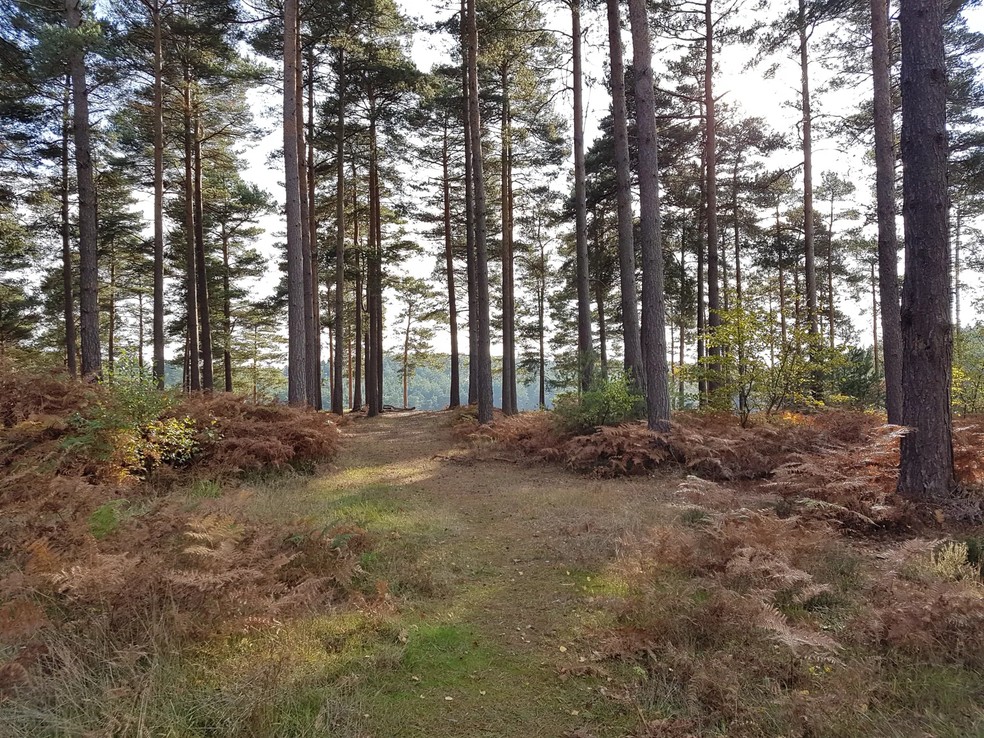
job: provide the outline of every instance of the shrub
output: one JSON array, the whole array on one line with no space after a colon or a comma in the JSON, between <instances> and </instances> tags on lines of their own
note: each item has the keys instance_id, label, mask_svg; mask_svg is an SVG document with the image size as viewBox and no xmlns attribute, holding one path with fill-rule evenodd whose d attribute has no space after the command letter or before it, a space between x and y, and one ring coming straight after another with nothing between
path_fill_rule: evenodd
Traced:
<instances>
[{"instance_id":1,"label":"shrub","mask_svg":"<svg viewBox=\"0 0 984 738\"><path fill-rule=\"evenodd\" d=\"M645 398L632 389L625 375L618 375L606 380L600 380L589 390L580 394L570 393L560 395L555 399L553 413L558 427L562 432L575 434L590 433L598 427L616 425L642 417L645 409Z\"/></svg>"}]
</instances>

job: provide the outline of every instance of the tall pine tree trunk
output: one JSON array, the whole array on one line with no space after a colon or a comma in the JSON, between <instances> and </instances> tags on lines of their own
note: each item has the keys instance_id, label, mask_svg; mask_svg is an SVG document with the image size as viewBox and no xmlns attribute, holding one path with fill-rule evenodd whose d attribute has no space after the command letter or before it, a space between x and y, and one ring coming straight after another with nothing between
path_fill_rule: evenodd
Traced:
<instances>
[{"instance_id":1,"label":"tall pine tree trunk","mask_svg":"<svg viewBox=\"0 0 984 738\"><path fill-rule=\"evenodd\" d=\"M478 35L476 11L476 0L466 0L467 10L468 67L469 83L469 111L472 165L474 237L475 245L475 276L478 336L476 350L476 388L479 424L491 423L493 416L490 309L489 300L489 279L487 245L487 210L482 147L482 134L478 69Z\"/></svg>"},{"instance_id":2,"label":"tall pine tree trunk","mask_svg":"<svg viewBox=\"0 0 984 738\"><path fill-rule=\"evenodd\" d=\"M642 265L642 344L646 377L648 427L652 430L668 430L670 409L666 352L663 262L660 227L660 201L658 171L658 149L654 93L654 78L648 16L645 0L629 0L630 21L633 43L633 64L639 153L640 207L640 230Z\"/></svg>"},{"instance_id":3,"label":"tall pine tree trunk","mask_svg":"<svg viewBox=\"0 0 984 738\"><path fill-rule=\"evenodd\" d=\"M466 261L469 349L468 374L468 405L475 405L478 401L478 386L477 373L479 364L478 347L478 293L476 265L474 191L473 187L471 117L470 69L468 49L468 33L466 0L461 0L462 34L461 39L463 100L464 175L466 243Z\"/></svg>"},{"instance_id":4,"label":"tall pine tree trunk","mask_svg":"<svg viewBox=\"0 0 984 738\"><path fill-rule=\"evenodd\" d=\"M606 0L609 42L616 176L617 185L618 243L619 271L625 371L632 385L642 390L644 379L637 304L635 251L633 238L634 220L633 216L625 89L625 76L618 0Z\"/></svg>"},{"instance_id":5,"label":"tall pine tree trunk","mask_svg":"<svg viewBox=\"0 0 984 738\"><path fill-rule=\"evenodd\" d=\"M224 389L227 393L233 391L231 346L232 334L232 317L229 250L229 241L225 222L221 223L221 234L223 265L222 287L223 291L223 332L224 336L223 355Z\"/></svg>"},{"instance_id":6,"label":"tall pine tree trunk","mask_svg":"<svg viewBox=\"0 0 984 738\"><path fill-rule=\"evenodd\" d=\"M878 264L881 307L883 355L885 362L886 406L889 423L897 424L902 423L902 345L898 269L898 246L896 222L894 127L891 98L891 65L889 47L889 23L888 0L871 0L873 92L878 236Z\"/></svg>"},{"instance_id":7,"label":"tall pine tree trunk","mask_svg":"<svg viewBox=\"0 0 984 738\"><path fill-rule=\"evenodd\" d=\"M508 66L504 63L500 71L502 93L501 144L501 218L502 240L502 344L503 350L502 373L502 410L507 416L518 412L516 379L514 269L512 206L512 155L511 110Z\"/></svg>"},{"instance_id":8,"label":"tall pine tree trunk","mask_svg":"<svg viewBox=\"0 0 984 738\"><path fill-rule=\"evenodd\" d=\"M305 264L302 239L298 138L296 114L297 104L297 90L298 8L299 0L285 0L284 8L283 123L285 170L287 257L288 325L288 399L291 405L299 406L307 403L307 372L305 307Z\"/></svg>"},{"instance_id":9,"label":"tall pine tree trunk","mask_svg":"<svg viewBox=\"0 0 984 738\"><path fill-rule=\"evenodd\" d=\"M203 391L211 392L214 388L211 320L208 287L207 264L204 239L204 214L202 186L203 182L202 137L201 122L196 108L194 131L194 230L197 298L198 304L200 339L200 351L202 366L201 382Z\"/></svg>"},{"instance_id":10,"label":"tall pine tree trunk","mask_svg":"<svg viewBox=\"0 0 984 738\"><path fill-rule=\"evenodd\" d=\"M344 50L339 50L336 73L337 85L336 164L336 214L335 269L335 305L334 309L335 355L341 356L343 345L344 278L345 256L345 183L344 166L345 120L346 105L345 98L345 66ZM337 361L333 368L332 389L332 411L337 414L343 414L343 401L341 385L342 379L341 363Z\"/></svg>"},{"instance_id":11,"label":"tall pine tree trunk","mask_svg":"<svg viewBox=\"0 0 984 738\"><path fill-rule=\"evenodd\" d=\"M799 0L799 15L798 24L801 82L803 172L804 252L808 326L811 338L818 336L817 284L815 258L814 219L812 164L812 111L809 80L809 60L806 12L806 0Z\"/></svg>"},{"instance_id":12,"label":"tall pine tree trunk","mask_svg":"<svg viewBox=\"0 0 984 738\"><path fill-rule=\"evenodd\" d=\"M72 379L78 376L76 325L74 315L74 287L70 232L70 221L69 138L70 134L69 105L71 90L71 78L66 76L63 101L62 120L61 164L61 229L62 251L63 309L65 332L66 366Z\"/></svg>"},{"instance_id":13,"label":"tall pine tree trunk","mask_svg":"<svg viewBox=\"0 0 984 738\"><path fill-rule=\"evenodd\" d=\"M310 269L312 286L311 300L313 334L310 348L311 354L308 358L316 386L314 408L320 411L323 407L321 357L322 359L320 281L320 255L318 246L317 229L318 222L316 202L317 181L315 163L315 147L314 126L315 96L314 85L316 70L316 64L313 43L307 54L308 65L306 145L307 223L307 228L311 249Z\"/></svg>"},{"instance_id":14,"label":"tall pine tree trunk","mask_svg":"<svg viewBox=\"0 0 984 738\"><path fill-rule=\"evenodd\" d=\"M947 228L948 224L946 98L947 81L943 37L943 5L937 0L905 0L901 5L902 62L901 71L902 115L903 211L906 247L905 279L902 296L903 401L902 423L911 430L901 441L898 492L913 500L935 503L946 502L954 488L951 403L952 328L949 303L950 265Z\"/></svg>"},{"instance_id":15,"label":"tall pine tree trunk","mask_svg":"<svg viewBox=\"0 0 984 738\"><path fill-rule=\"evenodd\" d=\"M160 0L154 0L152 8L152 18L154 42L153 81L153 113L154 187L153 314L153 375L158 387L163 389L165 375L164 290L164 164L163 77L163 33Z\"/></svg>"},{"instance_id":16,"label":"tall pine tree trunk","mask_svg":"<svg viewBox=\"0 0 984 738\"><path fill-rule=\"evenodd\" d=\"M184 175L183 191L184 199L184 238L185 244L184 265L186 273L185 285L186 293L186 332L188 387L190 391L201 391L201 366L199 348L198 298L196 272L194 187L193 142L194 137L192 109L191 70L185 59L183 73L183 111Z\"/></svg>"},{"instance_id":17,"label":"tall pine tree trunk","mask_svg":"<svg viewBox=\"0 0 984 738\"><path fill-rule=\"evenodd\" d=\"M320 331L315 322L315 306L318 291L314 263L309 200L307 143L305 135L303 61L303 39L301 21L298 17L295 84L295 113L298 157L298 182L301 219L301 239L303 259L305 358L307 402L312 408L321 409L321 382L320 367L316 363L317 347L320 343ZM341 363L341 354L336 355L337 363Z\"/></svg>"},{"instance_id":18,"label":"tall pine tree trunk","mask_svg":"<svg viewBox=\"0 0 984 738\"><path fill-rule=\"evenodd\" d=\"M442 179L443 223L445 247L445 265L449 312L450 349L450 379L449 408L456 408L460 406L460 366L458 340L458 319L454 264L451 206L450 159L450 119L446 118L444 124L442 147Z\"/></svg>"},{"instance_id":19,"label":"tall pine tree trunk","mask_svg":"<svg viewBox=\"0 0 984 738\"><path fill-rule=\"evenodd\" d=\"M582 392L591 386L593 371L593 360L587 235L586 176L585 169L583 105L583 79L582 69L580 0L571 0L570 4L572 17L573 93L573 132L575 200L576 283L577 305L577 345L579 372L579 385Z\"/></svg>"},{"instance_id":20,"label":"tall pine tree trunk","mask_svg":"<svg viewBox=\"0 0 984 738\"><path fill-rule=\"evenodd\" d=\"M93 170L86 67L81 37L69 54L69 66L72 83L73 107L73 126L79 213L80 293L81 375L86 378L98 378L101 372L101 356L98 293L99 287L96 201L96 191ZM67 27L77 32L82 24L81 0L65 0Z\"/></svg>"},{"instance_id":21,"label":"tall pine tree trunk","mask_svg":"<svg viewBox=\"0 0 984 738\"><path fill-rule=\"evenodd\" d=\"M718 243L716 132L716 104L713 96L714 30L712 14L712 0L705 0L704 9L705 41L704 95L705 129L704 146L706 223L708 327L712 334L722 324L721 309ZM708 352L712 358L709 365L710 377L708 384L708 393L715 397L721 378L720 347L719 342L714 340Z\"/></svg>"},{"instance_id":22,"label":"tall pine tree trunk","mask_svg":"<svg viewBox=\"0 0 984 738\"><path fill-rule=\"evenodd\" d=\"M353 153L351 182L352 198L352 220L355 279L355 293L354 297L355 305L355 365L354 369L355 383L352 410L361 410L363 403L363 335L364 320L363 305L363 261L359 238L358 179L355 158Z\"/></svg>"}]
</instances>

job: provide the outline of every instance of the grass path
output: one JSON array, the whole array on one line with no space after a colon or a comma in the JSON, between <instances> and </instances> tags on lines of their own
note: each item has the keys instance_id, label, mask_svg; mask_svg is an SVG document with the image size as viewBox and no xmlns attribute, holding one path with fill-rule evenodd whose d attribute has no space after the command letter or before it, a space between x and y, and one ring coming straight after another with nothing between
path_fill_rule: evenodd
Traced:
<instances>
[{"instance_id":1,"label":"grass path","mask_svg":"<svg viewBox=\"0 0 984 738\"><path fill-rule=\"evenodd\" d=\"M299 485L296 481L267 498L275 507L264 513L300 515L311 522L352 521L366 527L378 543L362 560L368 581L386 581L390 606L358 616L314 618L291 625L282 647L292 649L292 669L299 682L280 723L283 735L384 736L621 736L634 732L638 719L633 704L619 698L618 676L593 663L591 627L607 618L596 602L619 589L619 581L606 571L622 535L666 514L667 506L656 499L657 481L592 481L555 468L476 459L453 443L447 414L417 413L350 423L336 469Z\"/></svg>"}]
</instances>

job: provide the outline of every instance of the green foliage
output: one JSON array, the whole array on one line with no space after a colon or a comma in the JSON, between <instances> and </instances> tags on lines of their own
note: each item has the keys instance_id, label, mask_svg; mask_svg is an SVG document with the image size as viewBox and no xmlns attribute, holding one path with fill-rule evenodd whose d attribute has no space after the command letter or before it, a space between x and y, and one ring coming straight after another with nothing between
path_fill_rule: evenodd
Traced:
<instances>
[{"instance_id":1,"label":"green foliage","mask_svg":"<svg viewBox=\"0 0 984 738\"><path fill-rule=\"evenodd\" d=\"M954 412L961 415L975 414L984 411L984 326L978 324L964 329L955 335L952 375L952 404Z\"/></svg>"},{"instance_id":2,"label":"green foliage","mask_svg":"<svg viewBox=\"0 0 984 738\"><path fill-rule=\"evenodd\" d=\"M113 462L120 474L143 473L161 465L186 466L201 449L199 429L191 418L163 417L176 401L174 393L159 391L149 370L138 366L131 360L125 359L118 362L115 371L107 379L105 390L90 410L78 413L70 420L75 432L63 441L63 447L95 460Z\"/></svg>"},{"instance_id":3,"label":"green foliage","mask_svg":"<svg viewBox=\"0 0 984 738\"><path fill-rule=\"evenodd\" d=\"M590 433L599 426L616 425L643 417L645 410L645 398L633 391L626 377L620 374L605 380L597 379L591 389L581 394L568 393L557 396L554 406L554 417L559 429L565 433L583 434Z\"/></svg>"},{"instance_id":4,"label":"green foliage","mask_svg":"<svg viewBox=\"0 0 984 738\"><path fill-rule=\"evenodd\" d=\"M114 533L126 520L147 513L148 505L135 504L126 499L115 499L98 506L89 516L88 523L90 532L97 540L101 540Z\"/></svg>"}]
</instances>

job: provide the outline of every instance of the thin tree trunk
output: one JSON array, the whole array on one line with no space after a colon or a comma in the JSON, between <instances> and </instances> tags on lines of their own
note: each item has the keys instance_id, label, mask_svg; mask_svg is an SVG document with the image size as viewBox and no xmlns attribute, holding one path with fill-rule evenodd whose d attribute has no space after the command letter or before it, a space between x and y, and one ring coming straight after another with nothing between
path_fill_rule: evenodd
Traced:
<instances>
[{"instance_id":1,"label":"thin tree trunk","mask_svg":"<svg viewBox=\"0 0 984 738\"><path fill-rule=\"evenodd\" d=\"M107 365L110 378L113 378L115 371L115 332L117 316L116 313L116 263L115 244L110 248L109 261L109 280L108 289L109 293L108 328Z\"/></svg>"},{"instance_id":2,"label":"thin tree trunk","mask_svg":"<svg viewBox=\"0 0 984 738\"><path fill-rule=\"evenodd\" d=\"M288 399L291 405L300 406L306 404L308 396L305 315L305 264L302 239L298 137L296 113L297 105L297 65L299 0L284 0L284 63L283 67L284 89L283 122L285 169L288 303Z\"/></svg>"},{"instance_id":3,"label":"thin tree trunk","mask_svg":"<svg viewBox=\"0 0 984 738\"><path fill-rule=\"evenodd\" d=\"M480 99L478 71L478 36L475 0L466 0L467 10L467 20L470 128L474 206L475 256L475 284L477 289L478 329L476 378L479 423L488 425L493 419L492 375L490 346L491 340L489 300L489 280L487 246L486 201L482 145Z\"/></svg>"},{"instance_id":4,"label":"thin tree trunk","mask_svg":"<svg viewBox=\"0 0 984 738\"><path fill-rule=\"evenodd\" d=\"M835 349L835 320L836 310L833 286L833 236L834 214L834 197L832 191L829 216L827 262L828 316L828 321L829 343L831 350Z\"/></svg>"},{"instance_id":5,"label":"thin tree trunk","mask_svg":"<svg viewBox=\"0 0 984 738\"><path fill-rule=\"evenodd\" d=\"M708 326L711 333L722 324L721 311L718 239L717 198L716 125L716 104L713 96L714 32L712 13L712 0L705 0L704 9L705 41L704 95L705 149L704 156L706 184L705 196L706 210ZM721 380L720 345L715 341L709 349L710 357L708 391L711 396L715 395Z\"/></svg>"},{"instance_id":6,"label":"thin tree trunk","mask_svg":"<svg viewBox=\"0 0 984 738\"><path fill-rule=\"evenodd\" d=\"M891 65L889 49L889 23L888 0L871 0L873 91L878 237L878 262L881 308L883 355L885 360L886 407L889 423L902 423L902 347L898 267L898 244L896 230L895 167L895 136L891 98Z\"/></svg>"},{"instance_id":7,"label":"thin tree trunk","mask_svg":"<svg viewBox=\"0 0 984 738\"><path fill-rule=\"evenodd\" d=\"M460 366L458 342L457 307L453 252L453 242L451 208L450 157L449 135L450 120L445 118L442 147L442 176L443 222L445 246L445 264L449 312L450 350L450 381L449 408L456 408L460 406Z\"/></svg>"},{"instance_id":8,"label":"thin tree trunk","mask_svg":"<svg viewBox=\"0 0 984 738\"><path fill-rule=\"evenodd\" d=\"M629 0L630 23L632 32L639 157L640 201L640 231L642 262L642 345L646 375L648 427L652 430L664 431L669 429L670 408L666 351L663 264L660 227L660 201L658 171L658 149L654 93L654 80L648 16L645 0Z\"/></svg>"},{"instance_id":9,"label":"thin tree trunk","mask_svg":"<svg viewBox=\"0 0 984 738\"><path fill-rule=\"evenodd\" d=\"M501 139L501 218L502 240L502 343L503 352L502 373L502 411L508 415L514 414L518 411L516 398L515 341L514 268L512 209L512 192L511 109L510 104L508 66L503 64L500 73L502 96Z\"/></svg>"},{"instance_id":10,"label":"thin tree trunk","mask_svg":"<svg viewBox=\"0 0 984 738\"><path fill-rule=\"evenodd\" d=\"M472 157L470 72L468 34L467 22L463 22L461 26L462 80L462 106L464 150L464 174L466 245L466 274L467 280L469 355L468 368L468 405L475 405L478 401L478 387L477 372L479 364L478 353L478 293L476 263L475 222ZM461 0L461 17L466 20L467 14L466 0Z\"/></svg>"},{"instance_id":11,"label":"thin tree trunk","mask_svg":"<svg viewBox=\"0 0 984 738\"><path fill-rule=\"evenodd\" d=\"M798 28L800 49L802 121L803 143L803 186L805 277L806 282L808 326L811 337L818 335L817 286L815 258L813 189L812 170L812 115L809 80L808 38L806 24L806 0L799 0L799 15Z\"/></svg>"},{"instance_id":12,"label":"thin tree trunk","mask_svg":"<svg viewBox=\"0 0 984 738\"><path fill-rule=\"evenodd\" d=\"M212 338L207 269L204 238L204 214L202 184L203 176L202 147L202 132L201 123L196 109L194 132L194 232L196 271L196 283L199 319L200 343L200 353L202 365L201 383L203 391L210 392L214 388Z\"/></svg>"},{"instance_id":13,"label":"thin tree trunk","mask_svg":"<svg viewBox=\"0 0 984 738\"><path fill-rule=\"evenodd\" d=\"M87 81L84 53L80 48L70 54L69 62L73 99L73 121L79 217L81 372L82 376L98 378L101 372L101 356L98 293L99 288L96 202L96 191L93 172ZM82 0L65 0L67 26L74 31L82 26Z\"/></svg>"},{"instance_id":14,"label":"thin tree trunk","mask_svg":"<svg viewBox=\"0 0 984 738\"><path fill-rule=\"evenodd\" d=\"M340 50L336 75L338 79L337 102L336 153L336 214L335 271L335 306L334 310L335 354L341 357L344 302L345 234L345 186L344 165L345 119L346 106L344 90L345 80L345 63L344 50ZM332 393L332 411L339 415L343 413L342 374L340 361L333 368Z\"/></svg>"},{"instance_id":15,"label":"thin tree trunk","mask_svg":"<svg viewBox=\"0 0 984 738\"><path fill-rule=\"evenodd\" d=\"M586 176L585 169L584 148L583 93L582 68L580 0L571 0L570 4L572 17L573 93L573 128L575 200L576 278L577 308L577 343L580 391L586 391L592 383L593 361L587 235Z\"/></svg>"},{"instance_id":16,"label":"thin tree trunk","mask_svg":"<svg viewBox=\"0 0 984 738\"><path fill-rule=\"evenodd\" d=\"M642 361L637 304L635 252L633 238L634 218L632 208L632 198L625 90L625 76L619 12L619 0L606 0L609 42L616 176L617 183L618 245L620 288L625 370L630 382L638 389L643 389L644 374Z\"/></svg>"},{"instance_id":17,"label":"thin tree trunk","mask_svg":"<svg viewBox=\"0 0 984 738\"><path fill-rule=\"evenodd\" d=\"M363 272L359 235L358 184L356 165L353 155L352 166L352 213L353 245L355 260L355 273L356 277L355 292L355 362L354 372L355 380L354 398L352 404L352 410L361 410L363 403L363 377L362 373L363 361Z\"/></svg>"},{"instance_id":18,"label":"thin tree trunk","mask_svg":"<svg viewBox=\"0 0 984 738\"><path fill-rule=\"evenodd\" d=\"M74 316L73 275L70 235L70 223L69 138L70 133L69 112L69 105L71 90L71 77L66 77L65 84L62 115L63 120L62 131L61 164L61 227L62 253L63 307L65 331L66 366L71 377L76 378L78 374L76 325Z\"/></svg>"},{"instance_id":19,"label":"thin tree trunk","mask_svg":"<svg viewBox=\"0 0 984 738\"><path fill-rule=\"evenodd\" d=\"M318 294L310 226L310 211L307 160L307 144L305 134L304 98L303 39L301 20L298 16L296 55L294 111L298 158L298 189L300 209L301 241L303 264L303 280L306 402L313 408L319 409L321 405L321 384L320 367L316 363L317 346L320 342L319 330L315 323L315 304ZM342 359L340 353L336 355L339 365Z\"/></svg>"},{"instance_id":20,"label":"thin tree trunk","mask_svg":"<svg viewBox=\"0 0 984 738\"><path fill-rule=\"evenodd\" d=\"M153 95L154 196L154 247L153 302L153 375L158 387L163 390L165 374L164 291L164 133L163 110L163 33L160 0L154 0L152 8L152 22L154 30Z\"/></svg>"},{"instance_id":21,"label":"thin tree trunk","mask_svg":"<svg viewBox=\"0 0 984 738\"><path fill-rule=\"evenodd\" d=\"M188 384L190 391L201 391L201 366L199 348L199 326L197 281L196 271L194 185L193 144L194 134L193 127L190 67L185 60L183 74L183 112L184 160L184 223L186 286L186 326L188 350Z\"/></svg>"},{"instance_id":22,"label":"thin tree trunk","mask_svg":"<svg viewBox=\"0 0 984 738\"><path fill-rule=\"evenodd\" d=\"M314 82L316 61L313 43L308 51L307 140L307 172L308 238L311 244L311 310L314 333L311 349L312 353L308 360L313 368L314 379L317 389L314 394L315 410L321 410L324 404L321 394L322 375L321 370L321 292L319 288L321 272L321 255L318 249L318 239L317 179L314 163Z\"/></svg>"},{"instance_id":23,"label":"thin tree trunk","mask_svg":"<svg viewBox=\"0 0 984 738\"><path fill-rule=\"evenodd\" d=\"M871 301L872 307L872 323L873 345L873 369L875 377L880 377L879 345L878 324L879 307L878 309L877 281L875 271L875 264L873 261L870 266Z\"/></svg>"},{"instance_id":24,"label":"thin tree trunk","mask_svg":"<svg viewBox=\"0 0 984 738\"><path fill-rule=\"evenodd\" d=\"M223 275L222 279L223 293L223 325L224 340L223 353L224 387L226 392L233 392L231 345L232 335L232 318L230 272L229 241L225 222L221 223L221 233L223 264Z\"/></svg>"},{"instance_id":25,"label":"thin tree trunk","mask_svg":"<svg viewBox=\"0 0 984 738\"><path fill-rule=\"evenodd\" d=\"M906 260L901 313L903 361L903 424L911 430L901 441L898 493L917 501L941 503L950 499L954 486L951 403L952 328L949 303L950 269L947 231L948 225L946 99L947 81L944 52L942 4L933 0L905 0L901 6L902 59L901 72L902 114L903 210L906 239Z\"/></svg>"}]
</instances>

